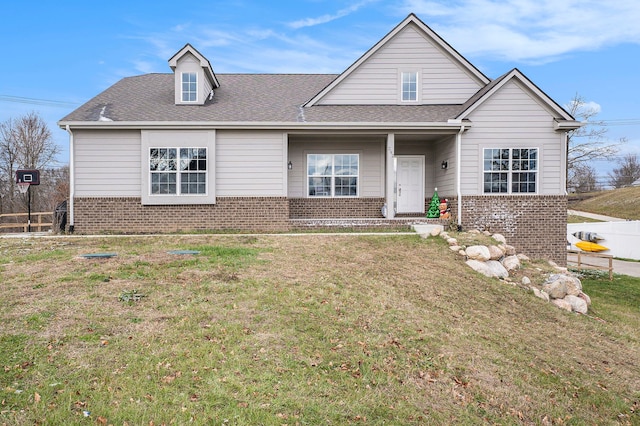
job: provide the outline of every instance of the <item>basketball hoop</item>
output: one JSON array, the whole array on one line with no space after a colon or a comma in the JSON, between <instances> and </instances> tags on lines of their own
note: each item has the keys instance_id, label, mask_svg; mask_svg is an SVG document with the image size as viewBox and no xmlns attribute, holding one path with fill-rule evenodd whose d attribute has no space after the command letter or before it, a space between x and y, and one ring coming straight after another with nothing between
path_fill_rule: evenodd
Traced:
<instances>
[{"instance_id":1,"label":"basketball hoop","mask_svg":"<svg viewBox=\"0 0 640 426\"><path fill-rule=\"evenodd\" d=\"M18 183L17 184L18 188L21 194L25 194L28 190L30 186L30 183L26 182L20 182Z\"/></svg>"}]
</instances>

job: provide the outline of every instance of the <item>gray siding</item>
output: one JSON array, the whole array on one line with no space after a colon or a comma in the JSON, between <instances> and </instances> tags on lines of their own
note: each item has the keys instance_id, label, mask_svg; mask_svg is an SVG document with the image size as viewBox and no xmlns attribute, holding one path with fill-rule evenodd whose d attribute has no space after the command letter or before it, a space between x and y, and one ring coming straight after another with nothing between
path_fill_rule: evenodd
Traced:
<instances>
[{"instance_id":1,"label":"gray siding","mask_svg":"<svg viewBox=\"0 0 640 426\"><path fill-rule=\"evenodd\" d=\"M182 87L181 83L182 73L197 73L197 80L198 98L196 104L203 104L207 98L212 88L212 85L206 77L199 60L190 53L186 53L178 62L175 72L175 103L178 104L183 103L181 98L182 94ZM194 104L194 102L190 102L186 104Z\"/></svg>"},{"instance_id":2,"label":"gray siding","mask_svg":"<svg viewBox=\"0 0 640 426\"><path fill-rule=\"evenodd\" d=\"M538 101L529 94L528 90L515 81L510 81L468 116L474 125L462 138L461 189L463 195L471 195L482 194L482 157L484 148L539 148L538 195L554 195L565 194L562 186L563 154L562 135L553 130L553 115Z\"/></svg>"},{"instance_id":3,"label":"gray siding","mask_svg":"<svg viewBox=\"0 0 640 426\"><path fill-rule=\"evenodd\" d=\"M101 196L116 197L139 197L141 185L140 178L140 171L141 135L140 131L112 131L84 130L74 132L75 180L75 195L79 197L97 197Z\"/></svg>"},{"instance_id":4,"label":"gray siding","mask_svg":"<svg viewBox=\"0 0 640 426\"><path fill-rule=\"evenodd\" d=\"M435 176L435 187L437 187L439 195L449 197L456 195L456 172L457 168L456 149L456 136L450 136L439 140L435 146L435 154L433 164L433 169ZM441 167L442 161L447 161L448 167L445 171Z\"/></svg>"},{"instance_id":5,"label":"gray siding","mask_svg":"<svg viewBox=\"0 0 640 426\"><path fill-rule=\"evenodd\" d=\"M462 104L482 87L461 65L429 39L413 25L409 25L390 40L333 89L323 97L320 104L400 104L400 71L419 71L420 98L424 104Z\"/></svg>"},{"instance_id":6,"label":"gray siding","mask_svg":"<svg viewBox=\"0 0 640 426\"><path fill-rule=\"evenodd\" d=\"M216 141L216 168L217 196L286 196L286 135L280 131L218 131Z\"/></svg>"},{"instance_id":7,"label":"gray siding","mask_svg":"<svg viewBox=\"0 0 640 426\"><path fill-rule=\"evenodd\" d=\"M288 196L294 198L307 196L306 167L307 154L320 153L329 153L333 154L344 153L360 154L359 186L359 197L384 197L384 187L385 137L373 137L365 140L361 138L335 137L301 139L291 135L289 146L289 159L292 163L293 169L289 171Z\"/></svg>"}]
</instances>

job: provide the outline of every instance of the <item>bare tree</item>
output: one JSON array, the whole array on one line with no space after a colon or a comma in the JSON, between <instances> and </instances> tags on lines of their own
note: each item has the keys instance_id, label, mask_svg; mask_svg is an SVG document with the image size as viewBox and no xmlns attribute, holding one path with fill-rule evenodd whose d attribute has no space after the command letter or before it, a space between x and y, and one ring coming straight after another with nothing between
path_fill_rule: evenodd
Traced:
<instances>
[{"instance_id":1,"label":"bare tree","mask_svg":"<svg viewBox=\"0 0 640 426\"><path fill-rule=\"evenodd\" d=\"M610 184L616 188L628 186L640 178L640 163L638 160L637 154L628 153L623 158L618 160L617 163L620 166L614 169L609 175Z\"/></svg>"},{"instance_id":2,"label":"bare tree","mask_svg":"<svg viewBox=\"0 0 640 426\"><path fill-rule=\"evenodd\" d=\"M576 164L569 172L568 187L573 191L580 193L591 192L599 190L600 188L597 182L597 176L595 168L588 164Z\"/></svg>"},{"instance_id":3,"label":"bare tree","mask_svg":"<svg viewBox=\"0 0 640 426\"><path fill-rule=\"evenodd\" d=\"M11 118L0 124L0 179L3 184L0 190L2 197L2 208L13 213L26 207L27 197L16 193L15 172L19 169L44 169L55 161L56 156L59 152L59 148L53 141L51 132L42 118L35 111L16 119ZM32 194L32 200L37 204L39 196L35 190Z\"/></svg>"},{"instance_id":4,"label":"bare tree","mask_svg":"<svg viewBox=\"0 0 640 426\"><path fill-rule=\"evenodd\" d=\"M621 138L618 142L611 141L606 137L607 129L603 121L594 120L594 118L600 111L591 105L577 93L568 105L568 112L574 117L586 124L577 129L569 131L567 135L567 185L569 186L570 179L572 175L580 174L580 167L584 170L584 166L589 164L595 160L610 160L619 150L621 145L626 143L626 138Z\"/></svg>"}]
</instances>

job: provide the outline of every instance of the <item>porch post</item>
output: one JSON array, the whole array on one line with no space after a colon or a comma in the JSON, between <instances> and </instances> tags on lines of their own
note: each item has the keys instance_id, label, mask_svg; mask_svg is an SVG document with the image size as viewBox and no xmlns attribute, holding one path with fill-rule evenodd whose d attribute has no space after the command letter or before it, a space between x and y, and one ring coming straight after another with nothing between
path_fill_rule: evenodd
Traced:
<instances>
[{"instance_id":1,"label":"porch post","mask_svg":"<svg viewBox=\"0 0 640 426\"><path fill-rule=\"evenodd\" d=\"M395 176L394 163L395 141L395 134L391 133L387 134L386 149L386 196L387 214L387 218L392 219L395 217L395 210L394 206L395 200Z\"/></svg>"}]
</instances>

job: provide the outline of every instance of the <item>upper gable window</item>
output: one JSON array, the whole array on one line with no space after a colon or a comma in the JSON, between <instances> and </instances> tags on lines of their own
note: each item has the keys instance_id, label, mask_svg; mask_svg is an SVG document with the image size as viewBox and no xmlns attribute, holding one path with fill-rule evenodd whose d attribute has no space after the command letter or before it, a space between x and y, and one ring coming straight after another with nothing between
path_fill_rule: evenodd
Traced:
<instances>
[{"instance_id":1,"label":"upper gable window","mask_svg":"<svg viewBox=\"0 0 640 426\"><path fill-rule=\"evenodd\" d=\"M197 102L197 73L192 73L186 72L182 74L182 102Z\"/></svg>"},{"instance_id":2,"label":"upper gable window","mask_svg":"<svg viewBox=\"0 0 640 426\"><path fill-rule=\"evenodd\" d=\"M404 102L416 102L418 99L418 72L414 71L408 72L401 72L401 100Z\"/></svg>"}]
</instances>

